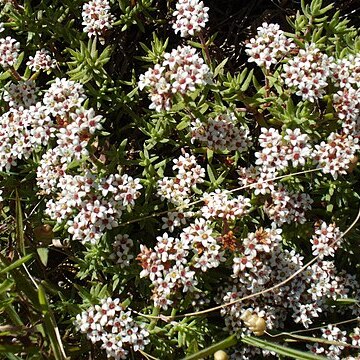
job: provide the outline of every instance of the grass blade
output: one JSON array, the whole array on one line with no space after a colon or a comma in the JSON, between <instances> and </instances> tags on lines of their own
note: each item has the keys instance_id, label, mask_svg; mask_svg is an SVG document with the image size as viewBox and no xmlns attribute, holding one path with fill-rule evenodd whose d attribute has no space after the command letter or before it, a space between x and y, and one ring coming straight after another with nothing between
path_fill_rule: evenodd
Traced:
<instances>
[{"instance_id":1,"label":"grass blade","mask_svg":"<svg viewBox=\"0 0 360 360\"><path fill-rule=\"evenodd\" d=\"M23 264L27 262L34 257L33 256L32 254L29 254L15 261L9 265L4 268L0 270L0 274L5 274L19 267Z\"/></svg>"},{"instance_id":2,"label":"grass blade","mask_svg":"<svg viewBox=\"0 0 360 360\"><path fill-rule=\"evenodd\" d=\"M184 360L195 360L204 358L211 355L215 353L216 351L225 349L234 345L238 342L238 341L235 335L232 335L227 338L213 345L194 354L190 355L183 359Z\"/></svg>"},{"instance_id":3,"label":"grass blade","mask_svg":"<svg viewBox=\"0 0 360 360\"><path fill-rule=\"evenodd\" d=\"M275 343L270 342L252 337L246 337L242 339L243 343L271 351L273 351L280 355L286 356L294 359L303 360L326 360L326 358L321 356L316 355L310 352L305 352L294 349Z\"/></svg>"},{"instance_id":4,"label":"grass blade","mask_svg":"<svg viewBox=\"0 0 360 360\"><path fill-rule=\"evenodd\" d=\"M19 251L22 255L25 255L25 243L24 232L23 215L22 211L20 198L17 189L15 191L15 209L16 223L16 227L15 232L16 230L16 235L17 243Z\"/></svg>"},{"instance_id":5,"label":"grass blade","mask_svg":"<svg viewBox=\"0 0 360 360\"><path fill-rule=\"evenodd\" d=\"M38 295L40 307L43 315L44 324L44 329L50 341L51 346L55 360L62 360L66 359L66 357L63 346L59 331L52 311L49 306L49 305L43 285L39 285L38 291Z\"/></svg>"}]
</instances>

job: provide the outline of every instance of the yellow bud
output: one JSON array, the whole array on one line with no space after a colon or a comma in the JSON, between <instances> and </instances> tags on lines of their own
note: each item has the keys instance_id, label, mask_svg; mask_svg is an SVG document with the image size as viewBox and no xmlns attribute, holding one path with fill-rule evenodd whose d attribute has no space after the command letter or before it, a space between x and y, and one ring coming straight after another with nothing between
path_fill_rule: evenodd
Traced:
<instances>
[{"instance_id":1,"label":"yellow bud","mask_svg":"<svg viewBox=\"0 0 360 360\"><path fill-rule=\"evenodd\" d=\"M257 325L256 324L258 317L258 316L254 314L250 316L245 322L246 326L251 327L249 328L253 328Z\"/></svg>"},{"instance_id":2,"label":"yellow bud","mask_svg":"<svg viewBox=\"0 0 360 360\"><path fill-rule=\"evenodd\" d=\"M252 313L248 310L247 310L240 316L241 317L239 318L245 322L251 317Z\"/></svg>"},{"instance_id":3,"label":"yellow bud","mask_svg":"<svg viewBox=\"0 0 360 360\"><path fill-rule=\"evenodd\" d=\"M254 325L254 329L252 330L256 336L260 336L263 335L266 329L266 323L265 319L258 317Z\"/></svg>"},{"instance_id":4,"label":"yellow bud","mask_svg":"<svg viewBox=\"0 0 360 360\"><path fill-rule=\"evenodd\" d=\"M221 350L214 352L214 360L228 360L229 358L226 352L222 350Z\"/></svg>"}]
</instances>

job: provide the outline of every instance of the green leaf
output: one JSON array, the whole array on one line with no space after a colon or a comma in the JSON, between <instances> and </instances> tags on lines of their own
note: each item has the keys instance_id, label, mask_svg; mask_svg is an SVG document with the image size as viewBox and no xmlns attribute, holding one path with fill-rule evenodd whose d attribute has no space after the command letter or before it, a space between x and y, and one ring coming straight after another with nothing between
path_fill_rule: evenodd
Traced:
<instances>
[{"instance_id":1,"label":"green leaf","mask_svg":"<svg viewBox=\"0 0 360 360\"><path fill-rule=\"evenodd\" d=\"M45 267L47 266L48 258L49 249L47 248L39 248L38 247L37 252L42 263Z\"/></svg>"},{"instance_id":2,"label":"green leaf","mask_svg":"<svg viewBox=\"0 0 360 360\"><path fill-rule=\"evenodd\" d=\"M212 184L216 183L216 178L210 165L208 163L207 167L207 171L210 181Z\"/></svg>"},{"instance_id":3,"label":"green leaf","mask_svg":"<svg viewBox=\"0 0 360 360\"><path fill-rule=\"evenodd\" d=\"M344 298L340 299L336 299L331 301L332 304L337 305L350 305L357 304L359 301L357 299L349 298Z\"/></svg>"},{"instance_id":4,"label":"green leaf","mask_svg":"<svg viewBox=\"0 0 360 360\"><path fill-rule=\"evenodd\" d=\"M5 274L19 267L23 264L27 262L31 259L33 258L33 254L29 254L25 256L13 262L13 263L6 267L0 270L0 274Z\"/></svg>"},{"instance_id":5,"label":"green leaf","mask_svg":"<svg viewBox=\"0 0 360 360\"><path fill-rule=\"evenodd\" d=\"M212 150L208 148L206 150L207 158L210 165L212 162L214 153L213 150Z\"/></svg>"},{"instance_id":6,"label":"green leaf","mask_svg":"<svg viewBox=\"0 0 360 360\"><path fill-rule=\"evenodd\" d=\"M20 353L26 351L26 353L29 353L30 347L29 348L27 347L25 348L24 346L20 345L1 344L0 344L0 353L8 353L6 352L13 353Z\"/></svg>"},{"instance_id":7,"label":"green leaf","mask_svg":"<svg viewBox=\"0 0 360 360\"><path fill-rule=\"evenodd\" d=\"M11 72L8 70L4 72L0 75L0 81L3 80L4 80L10 77L11 76Z\"/></svg>"},{"instance_id":8,"label":"green leaf","mask_svg":"<svg viewBox=\"0 0 360 360\"><path fill-rule=\"evenodd\" d=\"M179 123L176 127L177 131L178 129L179 131L184 129L188 127L189 125L189 120L187 119L185 119Z\"/></svg>"},{"instance_id":9,"label":"green leaf","mask_svg":"<svg viewBox=\"0 0 360 360\"><path fill-rule=\"evenodd\" d=\"M259 339L252 337L245 337L241 339L243 343L271 351L273 351L280 355L286 356L294 359L305 360L326 360L326 358L321 356L315 355L310 352L305 352L297 350L291 348L267 341Z\"/></svg>"},{"instance_id":10,"label":"green leaf","mask_svg":"<svg viewBox=\"0 0 360 360\"><path fill-rule=\"evenodd\" d=\"M17 71L20 66L24 58L25 53L23 51L18 57L15 64L14 65L15 71L16 69Z\"/></svg>"},{"instance_id":11,"label":"green leaf","mask_svg":"<svg viewBox=\"0 0 360 360\"><path fill-rule=\"evenodd\" d=\"M226 58L215 68L214 73L214 78L216 78L220 73L222 76L223 72L224 67L228 60L228 58Z\"/></svg>"},{"instance_id":12,"label":"green leaf","mask_svg":"<svg viewBox=\"0 0 360 360\"><path fill-rule=\"evenodd\" d=\"M252 81L252 80L254 69L251 69L251 70L247 76L246 80L242 83L240 90L243 92L245 92L248 88L250 85Z\"/></svg>"},{"instance_id":13,"label":"green leaf","mask_svg":"<svg viewBox=\"0 0 360 360\"><path fill-rule=\"evenodd\" d=\"M1 283L0 286L0 294L1 294L7 291L14 285L14 281L10 279L7 279Z\"/></svg>"}]
</instances>

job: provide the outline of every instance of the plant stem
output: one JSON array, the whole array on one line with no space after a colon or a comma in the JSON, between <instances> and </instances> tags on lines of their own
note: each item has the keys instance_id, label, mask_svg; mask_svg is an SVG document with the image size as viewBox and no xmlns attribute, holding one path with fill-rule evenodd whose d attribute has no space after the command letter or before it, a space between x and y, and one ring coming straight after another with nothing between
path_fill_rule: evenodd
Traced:
<instances>
[{"instance_id":1,"label":"plant stem","mask_svg":"<svg viewBox=\"0 0 360 360\"><path fill-rule=\"evenodd\" d=\"M13 66L10 66L9 69L12 75L17 81L21 81L22 79L22 77L21 76Z\"/></svg>"},{"instance_id":2,"label":"plant stem","mask_svg":"<svg viewBox=\"0 0 360 360\"><path fill-rule=\"evenodd\" d=\"M208 47L205 40L203 35L201 31L198 35L203 49L205 53L206 57L206 58L208 65L211 65L211 59Z\"/></svg>"},{"instance_id":3,"label":"plant stem","mask_svg":"<svg viewBox=\"0 0 360 360\"><path fill-rule=\"evenodd\" d=\"M153 330L156 325L158 321L158 318L153 318L155 319L152 319L149 325L148 330ZM160 307L153 306L155 307L153 307L152 316L158 316L160 312Z\"/></svg>"}]
</instances>

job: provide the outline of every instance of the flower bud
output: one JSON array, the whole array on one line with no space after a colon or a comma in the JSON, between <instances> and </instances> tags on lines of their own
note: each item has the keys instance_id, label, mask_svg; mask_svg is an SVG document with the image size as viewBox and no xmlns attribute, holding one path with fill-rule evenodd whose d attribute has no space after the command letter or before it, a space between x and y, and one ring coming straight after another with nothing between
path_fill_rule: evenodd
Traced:
<instances>
[{"instance_id":1,"label":"flower bud","mask_svg":"<svg viewBox=\"0 0 360 360\"><path fill-rule=\"evenodd\" d=\"M222 350L221 350L214 352L214 360L228 360L229 358L226 352Z\"/></svg>"}]
</instances>

